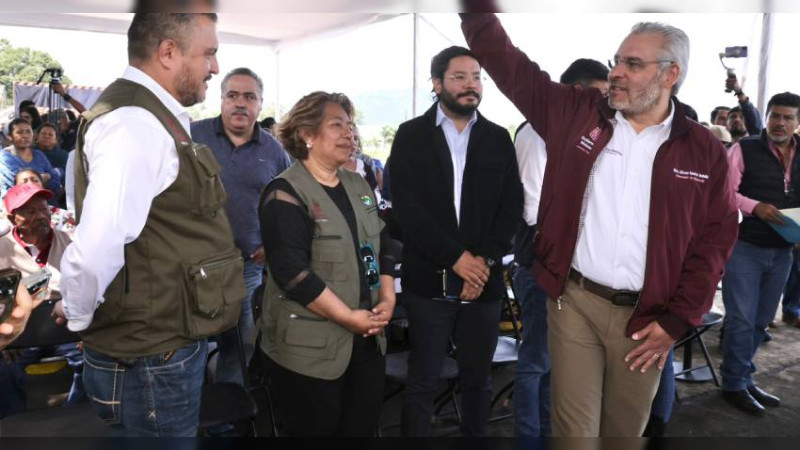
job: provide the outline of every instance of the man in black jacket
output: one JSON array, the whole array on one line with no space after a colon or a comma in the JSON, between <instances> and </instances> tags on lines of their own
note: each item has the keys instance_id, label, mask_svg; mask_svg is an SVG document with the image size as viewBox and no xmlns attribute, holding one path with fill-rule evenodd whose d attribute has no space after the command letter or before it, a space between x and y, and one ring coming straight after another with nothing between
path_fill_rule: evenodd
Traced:
<instances>
[{"instance_id":1,"label":"man in black jacket","mask_svg":"<svg viewBox=\"0 0 800 450\"><path fill-rule=\"evenodd\" d=\"M522 213L522 189L513 145L507 130L483 118L477 111L482 95L482 68L470 51L460 47L450 47L432 58L431 77L438 102L424 115L401 125L396 135L391 152L392 170L391 188L395 216L402 229L404 238L403 293L409 319L411 352L402 418L404 436L425 436L430 434L430 420L441 367L452 338L459 367L463 411L462 434L470 436L485 434L491 395L490 376L491 362L497 341L500 301L504 287L501 259L510 249L510 242Z\"/></svg>"}]
</instances>

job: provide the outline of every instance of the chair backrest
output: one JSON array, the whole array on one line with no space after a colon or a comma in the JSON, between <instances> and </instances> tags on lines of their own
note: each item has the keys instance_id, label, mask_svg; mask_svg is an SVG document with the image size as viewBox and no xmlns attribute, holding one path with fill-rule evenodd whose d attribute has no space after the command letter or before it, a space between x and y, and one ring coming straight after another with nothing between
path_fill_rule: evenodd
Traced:
<instances>
[{"instance_id":1,"label":"chair backrest","mask_svg":"<svg viewBox=\"0 0 800 450\"><path fill-rule=\"evenodd\" d=\"M54 306L57 300L49 300L44 302L32 311L30 318L24 332L19 337L19 338L6 348L11 349L20 349L34 347L40 347L57 345L82 341L80 337L77 333L71 331L64 325L55 324L55 320L51 315Z\"/></svg>"}]
</instances>

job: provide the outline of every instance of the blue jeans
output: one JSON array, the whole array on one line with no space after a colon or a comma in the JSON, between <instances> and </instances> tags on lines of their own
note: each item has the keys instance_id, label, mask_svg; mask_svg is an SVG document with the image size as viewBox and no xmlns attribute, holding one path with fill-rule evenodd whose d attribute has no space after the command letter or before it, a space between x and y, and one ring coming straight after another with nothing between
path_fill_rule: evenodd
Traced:
<instances>
[{"instance_id":1,"label":"blue jeans","mask_svg":"<svg viewBox=\"0 0 800 450\"><path fill-rule=\"evenodd\" d=\"M782 308L783 316L791 318L796 318L800 317L800 250L794 250L792 253L793 257L793 261L785 288L782 301L783 303Z\"/></svg>"},{"instance_id":2,"label":"blue jeans","mask_svg":"<svg viewBox=\"0 0 800 450\"><path fill-rule=\"evenodd\" d=\"M112 429L112 437L196 437L198 429L201 393L208 350L207 340L201 340L171 352L154 356L118 360L88 348L84 348L84 386L95 411Z\"/></svg>"},{"instance_id":3,"label":"blue jeans","mask_svg":"<svg viewBox=\"0 0 800 450\"><path fill-rule=\"evenodd\" d=\"M253 356L255 349L256 330L252 308L252 296L254 292L262 283L264 266L248 260L244 265L244 277L246 296L242 301L241 308L241 314L238 323L238 327L242 340L246 366ZM243 385L243 379L239 357L239 353L235 328L220 334L217 338L219 352L217 358L215 382L231 382Z\"/></svg>"},{"instance_id":4,"label":"blue jeans","mask_svg":"<svg viewBox=\"0 0 800 450\"><path fill-rule=\"evenodd\" d=\"M752 360L759 346L763 342L767 325L774 318L788 275L792 261L791 248L770 248L762 247L738 240L734 248L733 253L726 266L722 293L726 314L725 337L723 341L723 360L721 368L723 390L736 391L743 390L753 384L752 374L758 369Z\"/></svg>"},{"instance_id":5,"label":"blue jeans","mask_svg":"<svg viewBox=\"0 0 800 450\"><path fill-rule=\"evenodd\" d=\"M662 372L659 386L651 408L651 417L656 417L660 419L665 423L670 421L675 395L675 373L673 364L674 360L674 349L670 349L667 355L664 368Z\"/></svg>"},{"instance_id":6,"label":"blue jeans","mask_svg":"<svg viewBox=\"0 0 800 450\"><path fill-rule=\"evenodd\" d=\"M514 384L515 426L515 437L547 437L551 436L550 415L551 398L550 375L550 365L547 338L547 294L540 288L529 267L519 266L513 278L514 290L522 309L522 343L520 347Z\"/></svg>"},{"instance_id":7,"label":"blue jeans","mask_svg":"<svg viewBox=\"0 0 800 450\"><path fill-rule=\"evenodd\" d=\"M74 343L60 345L55 347L56 354L61 354L67 359L69 367L73 370L73 380L66 402L69 405L86 401L87 399L83 384L83 372L84 364L82 351L78 349L78 345Z\"/></svg>"}]
</instances>

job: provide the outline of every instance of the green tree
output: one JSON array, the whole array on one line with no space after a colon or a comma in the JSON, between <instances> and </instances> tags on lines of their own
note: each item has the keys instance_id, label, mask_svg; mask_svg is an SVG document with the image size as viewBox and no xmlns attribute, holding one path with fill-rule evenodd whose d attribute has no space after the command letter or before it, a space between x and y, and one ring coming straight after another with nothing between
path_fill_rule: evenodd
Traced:
<instances>
[{"instance_id":1,"label":"green tree","mask_svg":"<svg viewBox=\"0 0 800 450\"><path fill-rule=\"evenodd\" d=\"M517 130L518 126L517 124L512 124L507 127L507 129L512 139L513 140L516 135Z\"/></svg>"},{"instance_id":2,"label":"green tree","mask_svg":"<svg viewBox=\"0 0 800 450\"><path fill-rule=\"evenodd\" d=\"M62 69L62 65L46 52L39 51L24 47L13 47L7 39L0 39L0 84L6 88L6 92L10 94L13 92L13 82L36 82L43 73L45 69L54 68ZM65 76L61 78L63 84L71 84L71 80ZM49 77L45 77L45 81L49 81Z\"/></svg>"},{"instance_id":3,"label":"green tree","mask_svg":"<svg viewBox=\"0 0 800 450\"><path fill-rule=\"evenodd\" d=\"M397 127L390 125L384 125L381 130L381 136L383 139L385 146L390 146L393 142L395 135L397 131Z\"/></svg>"}]
</instances>

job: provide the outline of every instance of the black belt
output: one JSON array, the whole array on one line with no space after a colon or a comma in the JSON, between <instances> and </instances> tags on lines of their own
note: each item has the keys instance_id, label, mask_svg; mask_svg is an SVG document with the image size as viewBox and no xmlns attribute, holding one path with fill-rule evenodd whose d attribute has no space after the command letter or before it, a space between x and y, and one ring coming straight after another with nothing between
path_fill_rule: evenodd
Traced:
<instances>
[{"instance_id":1,"label":"black belt","mask_svg":"<svg viewBox=\"0 0 800 450\"><path fill-rule=\"evenodd\" d=\"M586 278L578 270L571 269L568 276L569 279L575 282L582 288L591 293L610 301L613 305L635 307L638 302L641 292L637 291L617 290L601 285Z\"/></svg>"}]
</instances>

